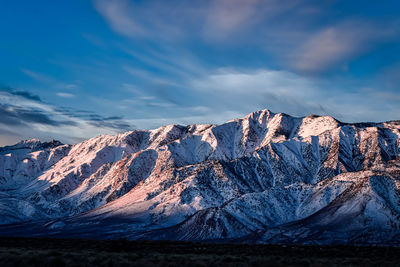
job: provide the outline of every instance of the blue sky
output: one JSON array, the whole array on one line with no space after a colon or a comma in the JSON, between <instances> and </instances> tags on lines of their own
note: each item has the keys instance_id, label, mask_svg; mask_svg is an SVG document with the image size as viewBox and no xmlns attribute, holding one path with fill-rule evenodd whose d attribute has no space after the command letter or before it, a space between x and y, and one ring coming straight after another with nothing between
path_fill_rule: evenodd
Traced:
<instances>
[{"instance_id":1,"label":"blue sky","mask_svg":"<svg viewBox=\"0 0 400 267\"><path fill-rule=\"evenodd\" d=\"M342 121L380 121L400 119L400 1L300 1L292 0L130 1L126 0L10 1L0 3L0 145L13 143L21 139L36 138L43 140L55 138L67 143L72 143L104 133L113 134L133 129L149 129L168 124L219 123L265 108L298 116L311 114L330 115Z\"/></svg>"}]
</instances>

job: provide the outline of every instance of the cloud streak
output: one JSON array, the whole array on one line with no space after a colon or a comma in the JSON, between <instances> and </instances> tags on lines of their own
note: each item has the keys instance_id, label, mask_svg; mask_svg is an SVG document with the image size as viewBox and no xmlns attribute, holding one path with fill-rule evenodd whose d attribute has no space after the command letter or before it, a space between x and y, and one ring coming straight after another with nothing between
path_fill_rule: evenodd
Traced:
<instances>
[{"instance_id":1,"label":"cloud streak","mask_svg":"<svg viewBox=\"0 0 400 267\"><path fill-rule=\"evenodd\" d=\"M59 92L55 94L58 96L64 98L74 98L75 96L74 94L62 92Z\"/></svg>"},{"instance_id":2,"label":"cloud streak","mask_svg":"<svg viewBox=\"0 0 400 267\"><path fill-rule=\"evenodd\" d=\"M146 35L146 31L142 26L135 22L134 17L131 11L133 11L132 7L129 1L121 0L112 0L108 1L102 0L94 1L95 6L98 11L107 21L110 24L111 28L122 35L129 37L135 37L139 36Z\"/></svg>"},{"instance_id":3,"label":"cloud streak","mask_svg":"<svg viewBox=\"0 0 400 267\"><path fill-rule=\"evenodd\" d=\"M130 130L134 128L132 124L126 121L120 116L111 116L107 117L88 111L54 106L41 100L41 98L26 91L20 91L7 87L0 88L0 135L7 136L11 132L20 132L18 138L32 138L32 137L48 139L57 138L64 142L74 142L92 137L101 133L108 133L113 134Z\"/></svg>"},{"instance_id":4,"label":"cloud streak","mask_svg":"<svg viewBox=\"0 0 400 267\"><path fill-rule=\"evenodd\" d=\"M193 33L197 33L199 38L205 38L209 41L224 40L231 35L236 35L237 31L244 33L254 26L260 27L260 25L263 21L271 19L281 14L291 8L297 5L300 1L279 0L250 0L246 1L236 0L224 0L202 1L196 0L188 2L184 1L164 2L166 1L151 1L139 2L124 0L94 0L94 8L101 14L115 32L130 38L137 38L160 39L172 42L180 41L185 39L192 38Z\"/></svg>"},{"instance_id":5,"label":"cloud streak","mask_svg":"<svg viewBox=\"0 0 400 267\"><path fill-rule=\"evenodd\" d=\"M303 42L293 55L291 61L295 69L304 72L317 72L328 69L337 64L347 64L349 60L367 51L377 43L382 42L396 33L389 29L383 29L362 21L355 21L353 20L326 27L314 33Z\"/></svg>"},{"instance_id":6,"label":"cloud streak","mask_svg":"<svg viewBox=\"0 0 400 267\"><path fill-rule=\"evenodd\" d=\"M268 108L275 112L282 112L297 116L305 116L310 114L329 115L348 122L367 121L381 121L398 118L400 93L371 88L367 89L361 86L338 94L329 82L323 79L317 79L287 71L279 71L264 69L246 70L220 69L201 78L190 81L188 86L197 91L197 99L201 99L198 105L206 106L210 110L203 113L207 118L220 111L232 109L243 115L258 109Z\"/></svg>"},{"instance_id":7,"label":"cloud streak","mask_svg":"<svg viewBox=\"0 0 400 267\"><path fill-rule=\"evenodd\" d=\"M94 0L95 8L104 18L115 32L126 37L136 40L144 39L155 43L164 42L183 45L188 42L198 40L207 44L222 44L228 46L240 46L247 45L265 48L263 52L275 57L280 66L305 74L310 74L322 73L347 64L352 60L362 55L386 41L398 36L397 23L390 21L369 21L363 18L343 17L334 20L328 19L330 6L327 1L320 1L317 5L314 1L262 0L255 0L243 1L239 0L181 1L168 2L159 1L134 2L126 0Z\"/></svg>"}]
</instances>

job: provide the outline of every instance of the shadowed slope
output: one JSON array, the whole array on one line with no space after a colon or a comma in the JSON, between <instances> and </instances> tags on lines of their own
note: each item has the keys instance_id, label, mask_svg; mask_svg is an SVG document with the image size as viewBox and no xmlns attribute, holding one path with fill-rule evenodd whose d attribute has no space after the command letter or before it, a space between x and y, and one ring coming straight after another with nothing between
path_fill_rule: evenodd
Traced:
<instances>
[{"instance_id":1,"label":"shadowed slope","mask_svg":"<svg viewBox=\"0 0 400 267\"><path fill-rule=\"evenodd\" d=\"M38 151L9 147L0 156L0 203L4 208L0 210L0 223L6 223L57 219L57 224L51 223L33 231L50 234L84 233L86 224L93 236L99 235L138 238L196 240L222 240L244 238L269 242L277 242L286 238L269 235L278 229L294 231L287 240L300 240L296 231L304 227L300 222L307 221L311 229L333 229L344 232L385 229L397 234L400 206L398 194L399 182L399 147L400 126L398 122L354 124L342 123L329 116L312 116L297 118L284 114L274 114L266 109L220 125L171 125L148 131L134 131L114 136L99 136L75 145L48 147ZM305 243L311 236L303 233L301 240ZM351 238L345 235L340 242L351 242ZM348 223L347 218L353 218L358 223ZM115 230L120 222L120 231Z\"/></svg>"}]
</instances>

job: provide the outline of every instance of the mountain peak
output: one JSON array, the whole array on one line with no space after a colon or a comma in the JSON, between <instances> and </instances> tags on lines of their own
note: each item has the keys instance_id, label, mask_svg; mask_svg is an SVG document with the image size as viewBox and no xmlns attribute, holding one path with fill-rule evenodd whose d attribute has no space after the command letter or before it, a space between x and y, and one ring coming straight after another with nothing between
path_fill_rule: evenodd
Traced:
<instances>
[{"instance_id":1,"label":"mountain peak","mask_svg":"<svg viewBox=\"0 0 400 267\"><path fill-rule=\"evenodd\" d=\"M73 145L64 145L54 140L42 143L38 140L26 140L8 148L7 152L0 153L0 233L44 235L72 235L84 233L89 237L147 239L212 240L220 241L243 240L251 242L281 242L356 243L400 244L400 223L398 219L400 212L399 176L400 170L400 124L393 122L372 125L341 123L329 116L293 117L283 113L273 113L266 108L220 125L194 124L188 126L170 125L153 130L138 130L116 135L104 135ZM1 225L31 221L33 226L26 224L3 228Z\"/></svg>"}]
</instances>

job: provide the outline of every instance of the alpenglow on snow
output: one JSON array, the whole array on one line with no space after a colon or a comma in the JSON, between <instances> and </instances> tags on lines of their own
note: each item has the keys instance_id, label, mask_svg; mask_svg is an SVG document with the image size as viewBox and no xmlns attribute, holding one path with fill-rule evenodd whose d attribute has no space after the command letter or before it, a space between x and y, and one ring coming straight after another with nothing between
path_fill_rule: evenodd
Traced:
<instances>
[{"instance_id":1,"label":"alpenglow on snow","mask_svg":"<svg viewBox=\"0 0 400 267\"><path fill-rule=\"evenodd\" d=\"M152 130L137 130L113 136L107 135L99 136L74 145L63 145L57 141L42 143L37 140L27 140L12 146L0 148L0 234L6 235L47 236L212 241L319 244L343 243L400 245L400 157L400 121L377 123L343 123L329 116L292 117L285 114L262 110L220 125L205 124L184 126L171 125Z\"/></svg>"}]
</instances>

